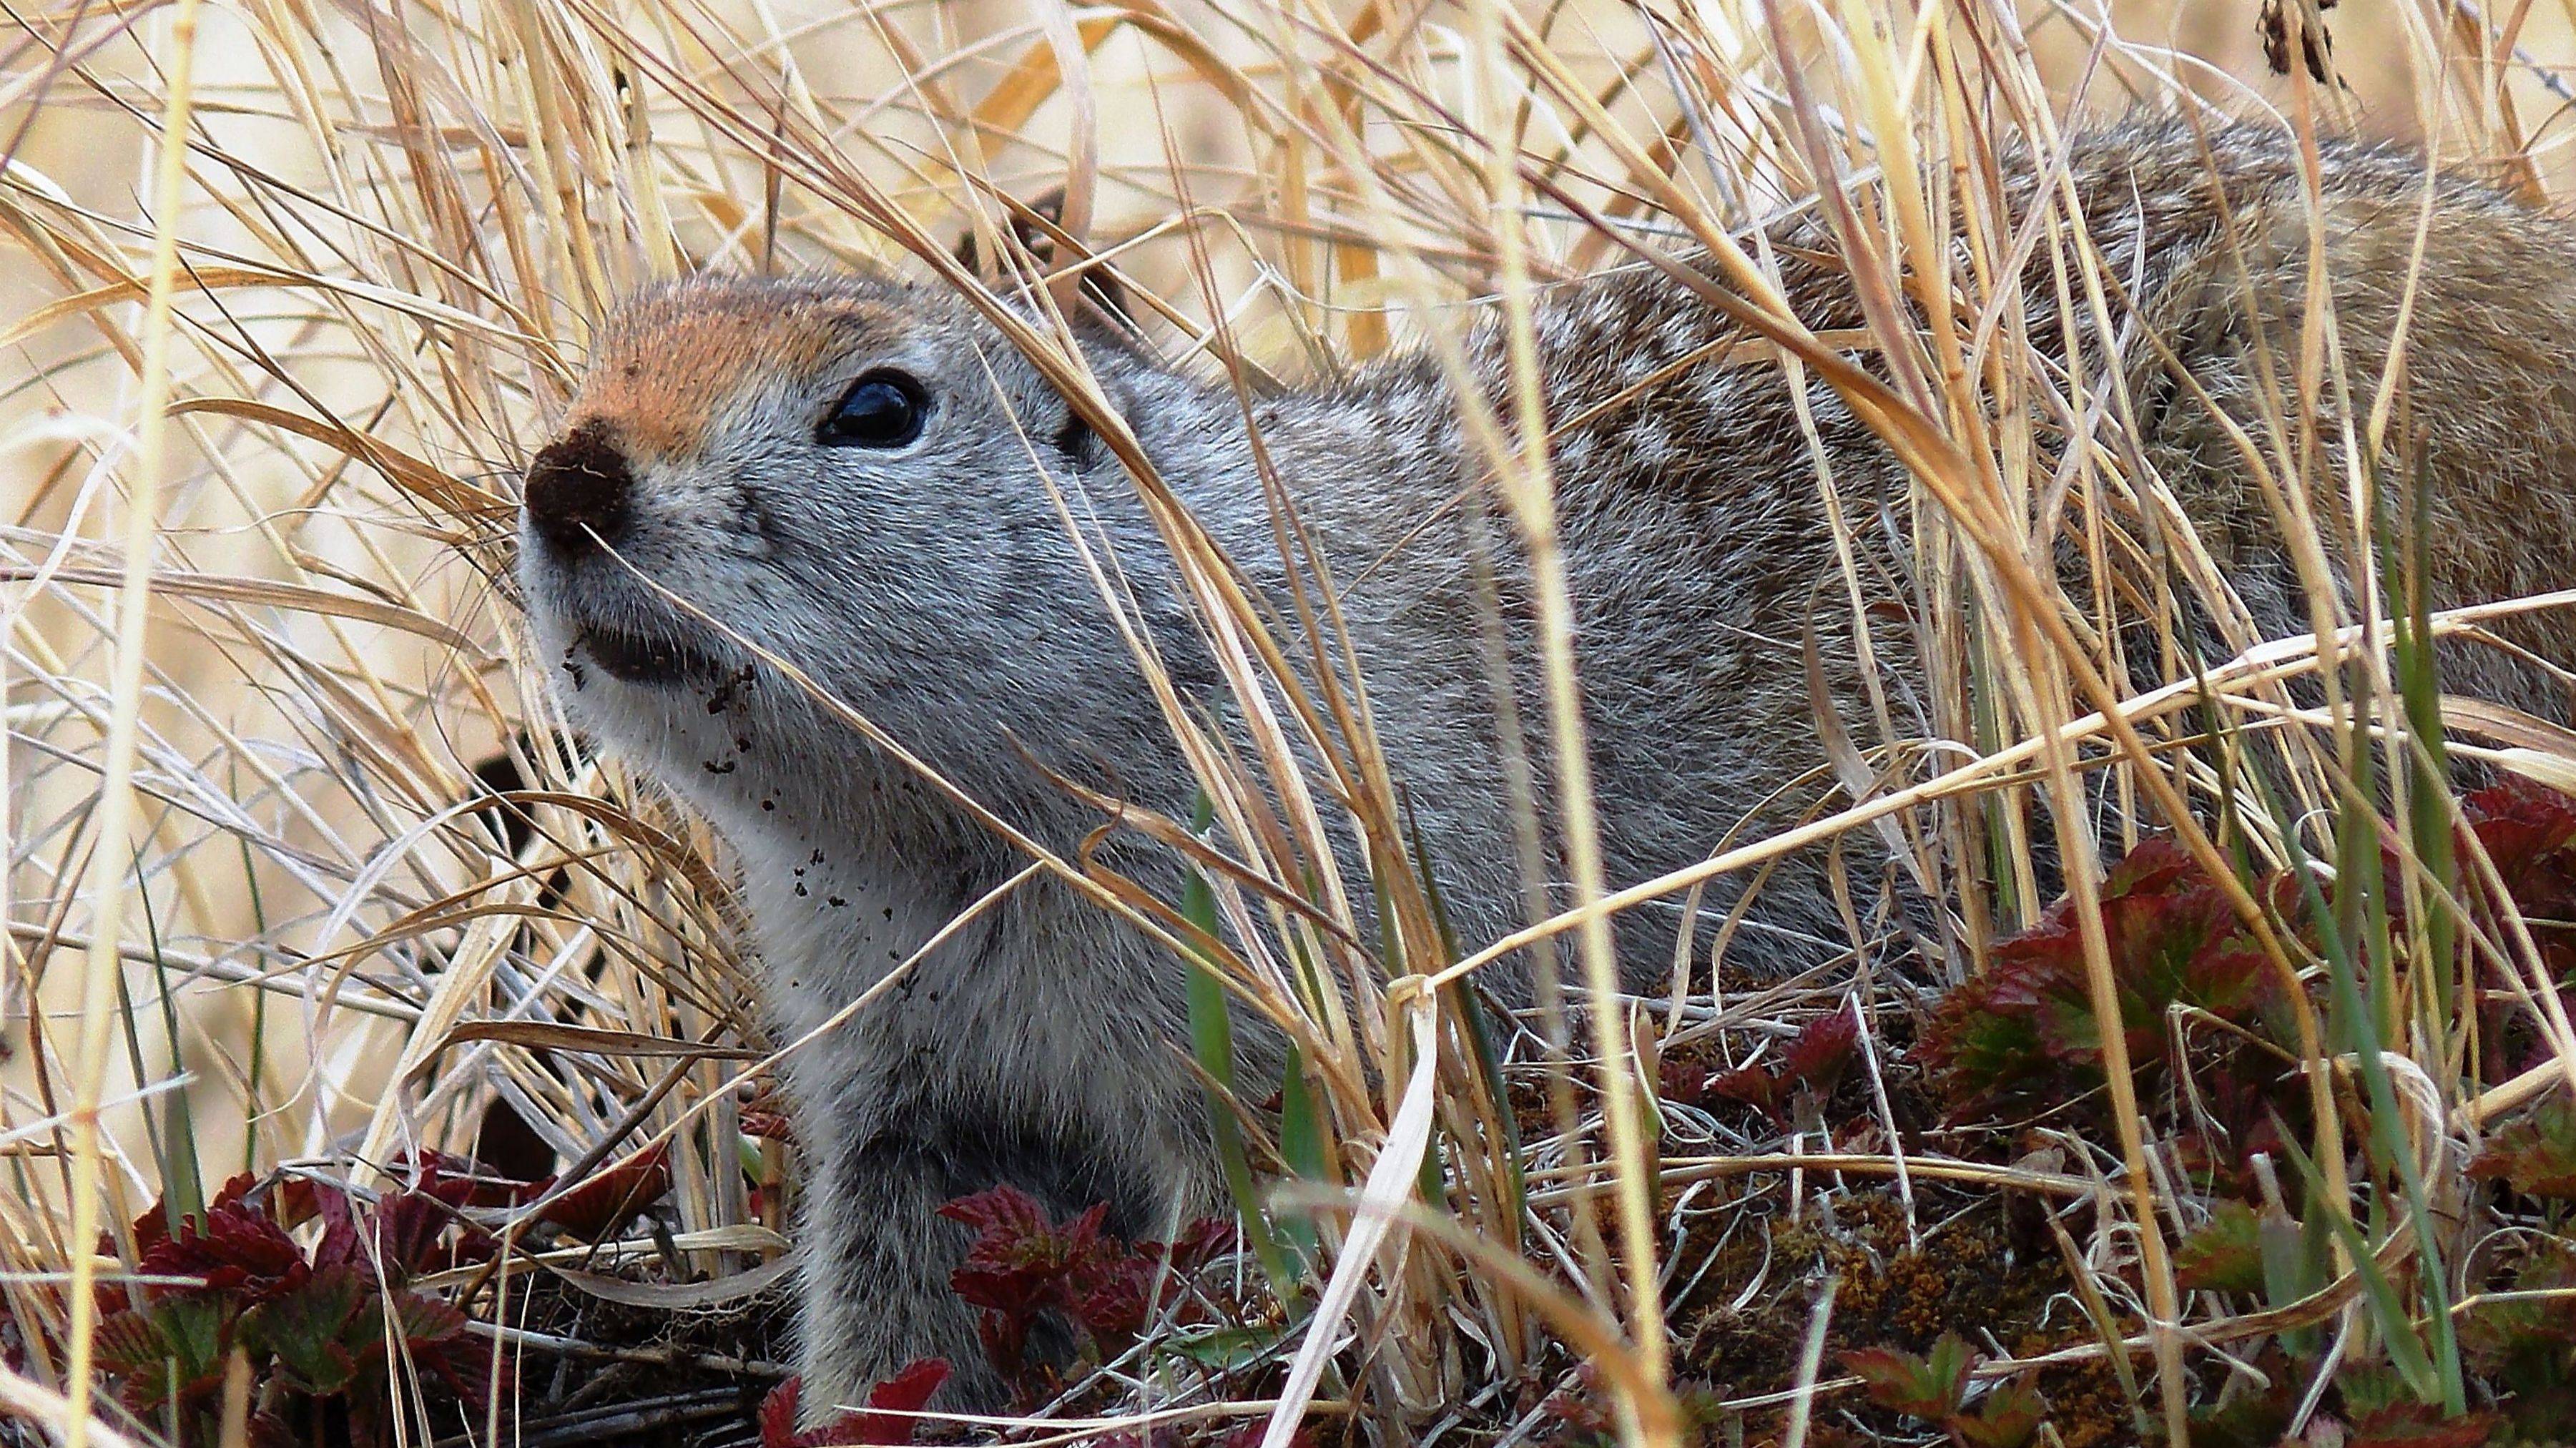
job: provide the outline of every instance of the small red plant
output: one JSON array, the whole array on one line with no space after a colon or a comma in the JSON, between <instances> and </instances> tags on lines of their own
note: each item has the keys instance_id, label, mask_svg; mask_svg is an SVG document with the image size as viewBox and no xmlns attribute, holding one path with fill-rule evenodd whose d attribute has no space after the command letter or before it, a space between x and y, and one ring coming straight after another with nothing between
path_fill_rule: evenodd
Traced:
<instances>
[{"instance_id":1,"label":"small red plant","mask_svg":"<svg viewBox=\"0 0 2576 1448\"><path fill-rule=\"evenodd\" d=\"M2224 1145L2194 1140L2193 1155L2219 1167L2271 1145L2276 1111L2295 1119L2301 1109L2282 1063L2255 1043L2287 1038L2276 976L2224 896L2182 849L2161 836L2144 842L2109 871L2101 893L2103 922L2119 1017L2107 1024L2097 1017L2079 924L2072 901L2060 901L2036 927L1996 943L1988 969L1946 996L1923 1033L1924 1055L1951 1100L1954 1119L1992 1110L2045 1111L2084 1098L2103 1084L2102 1052L2109 1033L2117 1031L2141 1077L2174 1071L2174 1013L2202 1017L2210 1055L2188 1063L2209 1118L2229 1138ZM2267 881L2277 899L2285 888Z\"/></svg>"},{"instance_id":2,"label":"small red plant","mask_svg":"<svg viewBox=\"0 0 2576 1448\"><path fill-rule=\"evenodd\" d=\"M950 1375L950 1365L942 1359L920 1359L870 1390L865 1409L846 1412L824 1428L799 1431L796 1427L802 1389L801 1377L790 1377L765 1396L757 1413L761 1448L836 1448L840 1445L871 1445L876 1448L911 1444L922 1420L917 1416Z\"/></svg>"},{"instance_id":3,"label":"small red plant","mask_svg":"<svg viewBox=\"0 0 2576 1448\"><path fill-rule=\"evenodd\" d=\"M2498 1389L2499 1405L2518 1440L2537 1443L2576 1441L2576 1317L2567 1312L2567 1293L2576 1293L2576 1242L2560 1236L2530 1238L2517 1259L2501 1265L2489 1284L2498 1290L2486 1293L2463 1314L2461 1342L2470 1364Z\"/></svg>"},{"instance_id":4,"label":"small red plant","mask_svg":"<svg viewBox=\"0 0 2576 1448\"><path fill-rule=\"evenodd\" d=\"M1831 1093L1855 1056L1860 1024L1854 1007L1846 1004L1808 1023L1772 1067L1746 1067L1709 1075L1701 1093L1754 1105L1785 1130L1791 1125L1794 1106L1801 1101L1819 1102Z\"/></svg>"},{"instance_id":5,"label":"small red plant","mask_svg":"<svg viewBox=\"0 0 2576 1448\"><path fill-rule=\"evenodd\" d=\"M336 1187L306 1181L294 1192L259 1188L247 1173L232 1179L202 1211L172 1220L160 1203L132 1224L143 1285L102 1287L96 1353L122 1404L144 1422L171 1426L178 1448L218 1442L224 1378L236 1353L246 1358L258 1390L249 1427L255 1442L285 1444L340 1438L360 1448L394 1441L390 1412L405 1381L436 1381L469 1415L480 1411L491 1376L489 1357L466 1336L464 1315L448 1303L403 1285L420 1274L489 1256L491 1239L457 1220L455 1208L478 1188L424 1159L411 1186L367 1206ZM282 1206L324 1219L323 1233L309 1256L278 1218Z\"/></svg>"},{"instance_id":6,"label":"small red plant","mask_svg":"<svg viewBox=\"0 0 2576 1448\"><path fill-rule=\"evenodd\" d=\"M1055 1222L1035 1198L1015 1187L1004 1185L950 1201L940 1213L978 1233L963 1264L952 1274L952 1289L982 1312L978 1332L995 1370L1029 1394L1044 1385L1044 1373L1028 1361L1028 1338L1041 1320L1053 1315L1079 1331L1099 1356L1113 1355L1135 1340L1160 1304L1151 1296L1158 1280L1168 1292L1175 1282L1233 1244L1233 1226L1212 1220L1195 1224L1172 1245L1145 1240L1129 1245L1105 1230L1106 1206L1097 1205L1062 1223Z\"/></svg>"},{"instance_id":7,"label":"small red plant","mask_svg":"<svg viewBox=\"0 0 2576 1448\"><path fill-rule=\"evenodd\" d=\"M490 1260L499 1245L466 1212L536 1203L556 1181L520 1182L481 1173L471 1162L425 1150L394 1162L407 1184L370 1202L330 1183L294 1175L259 1184L246 1173L229 1182L203 1210L177 1217L159 1203L131 1226L141 1286L101 1289L98 1361L126 1407L144 1422L175 1426L174 1448L217 1442L225 1371L235 1354L247 1357L257 1389L250 1426L257 1443L347 1442L361 1448L395 1441L394 1411L404 1382L435 1382L470 1416L480 1413L493 1378L489 1354L466 1335L466 1315L444 1300L413 1288L422 1276ZM586 1241L612 1234L671 1187L666 1154L658 1147L596 1174L541 1209L541 1223ZM308 1252L290 1233L318 1219L322 1230Z\"/></svg>"},{"instance_id":8,"label":"small red plant","mask_svg":"<svg viewBox=\"0 0 2576 1448\"><path fill-rule=\"evenodd\" d=\"M2469 1176L2479 1179L2502 1179L2523 1196L2576 1200L2576 1105L2564 1092L2553 1092L2532 1110L2506 1123L2489 1138L2481 1152L2468 1166Z\"/></svg>"},{"instance_id":9,"label":"small red plant","mask_svg":"<svg viewBox=\"0 0 2576 1448\"><path fill-rule=\"evenodd\" d=\"M2541 966L2567 1006L2576 1009L2576 800L2512 775L2467 797L2462 811L2470 833L2492 863L2502 895L2511 901L2529 932ZM2480 1016L2489 1074L2497 1080L2555 1054L2532 1014L2512 1005L2529 987L2518 980L2511 988L2492 990ZM2464 861L2460 876L2471 910L2498 939L2504 939L2500 904L2483 886L2483 873L2470 870Z\"/></svg>"},{"instance_id":10,"label":"small red plant","mask_svg":"<svg viewBox=\"0 0 2576 1448\"><path fill-rule=\"evenodd\" d=\"M1877 1406L1934 1424L1962 1448L2019 1448L2032 1441L2047 1411L2047 1400L2025 1382L1998 1383L1985 1392L1972 1412L1965 1404L1971 1373L1979 1358L1958 1335L1945 1333L1925 1356L1887 1347L1842 1353L1844 1369L1862 1378L1864 1392Z\"/></svg>"}]
</instances>

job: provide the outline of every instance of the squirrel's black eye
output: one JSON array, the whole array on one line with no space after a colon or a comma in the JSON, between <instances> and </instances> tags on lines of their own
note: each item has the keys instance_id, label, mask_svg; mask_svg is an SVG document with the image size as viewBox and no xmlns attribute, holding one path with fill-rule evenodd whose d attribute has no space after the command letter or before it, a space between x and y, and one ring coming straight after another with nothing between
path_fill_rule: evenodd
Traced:
<instances>
[{"instance_id":1,"label":"squirrel's black eye","mask_svg":"<svg viewBox=\"0 0 2576 1448\"><path fill-rule=\"evenodd\" d=\"M817 430L816 439L822 445L889 449L907 446L921 435L927 412L927 400L918 385L909 378L894 372L875 372L863 377L851 386Z\"/></svg>"}]
</instances>

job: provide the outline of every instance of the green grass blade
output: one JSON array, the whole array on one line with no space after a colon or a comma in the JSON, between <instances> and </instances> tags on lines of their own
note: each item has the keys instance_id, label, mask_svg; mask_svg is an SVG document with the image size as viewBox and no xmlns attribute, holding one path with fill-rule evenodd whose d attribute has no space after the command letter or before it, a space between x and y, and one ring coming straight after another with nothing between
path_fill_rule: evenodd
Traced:
<instances>
[{"instance_id":1,"label":"green grass blade","mask_svg":"<svg viewBox=\"0 0 2576 1448\"><path fill-rule=\"evenodd\" d=\"M1291 1172L1304 1179L1329 1184L1339 1184L1320 1108L1306 1075L1300 1051L1293 1044L1289 1049L1282 1081L1280 1143L1283 1158ZM1276 1224L1281 1236L1310 1269L1320 1261L1320 1240L1310 1220L1290 1214Z\"/></svg>"},{"instance_id":2,"label":"green grass blade","mask_svg":"<svg viewBox=\"0 0 2576 1448\"><path fill-rule=\"evenodd\" d=\"M1223 1173L1246 1240L1283 1304L1293 1299L1297 1278L1263 1208L1230 1097L1239 1099L1233 1036L1224 986L1213 961L1197 955L1186 976L1187 1007L1194 1057L1216 1087L1206 1093L1211 1129ZM1212 937L1219 933L1214 891L1202 873L1192 867L1184 881L1182 913L1189 922ZM1198 824L1205 829L1208 804L1201 798Z\"/></svg>"},{"instance_id":3,"label":"green grass blade","mask_svg":"<svg viewBox=\"0 0 2576 1448\"><path fill-rule=\"evenodd\" d=\"M2468 1410L2468 1387L2460 1374L2460 1344L2453 1333L2441 1249L2415 1160L2398 1130L2398 1100L2380 1052L2378 1021L2364 1002L2350 946L2316 879L2316 869L2298 844L2298 832L2285 832L2291 871L2316 928L2336 1013L2352 1036L2352 1048L2370 1104L2370 1153L2380 1167L2396 1175L2421 1260L2414 1276L2420 1285L2432 1335L2432 1358L2427 1358L2406 1310L2376 1263L2367 1259L2367 1246L2340 1201L2325 1201L2309 1155L2282 1138L2304 1175L2311 1175L2311 1195L2349 1251L2361 1256L2353 1266L2372 1287L2370 1302L2393 1363L2424 1402L2438 1402L2447 1416ZM2378 850L2371 850L2369 873L2352 873L2343 883L2361 890L2378 870ZM2409 1358L2425 1367L2420 1379L2409 1367Z\"/></svg>"},{"instance_id":4,"label":"green grass blade","mask_svg":"<svg viewBox=\"0 0 2576 1448\"><path fill-rule=\"evenodd\" d=\"M163 1189L164 1210L171 1233L177 1234L181 1221L202 1210L202 1193L197 1185L193 1155L182 1162L173 1151L173 1133L185 1124L184 1093L173 1091L145 1102L141 1113L150 1152ZM147 1064L137 1009L126 972L118 968L114 978L122 1035L134 1084L142 1089L157 1079ZM134 894L140 902L154 961L160 1004L171 1043L173 1074L176 1074L178 1027L168 994L168 977L162 966L158 932L139 850L132 855L138 881Z\"/></svg>"},{"instance_id":5,"label":"green grass blade","mask_svg":"<svg viewBox=\"0 0 2576 1448\"><path fill-rule=\"evenodd\" d=\"M2308 1155L2285 1136L2283 1144L2292 1157L2325 1224L2342 1243L2364 1285L2364 1295L2392 1365L2420 1399L2428 1403L2443 1400L2446 1388L2412 1326L2411 1318L2395 1288L2372 1255L2369 1242L2337 1204L2325 1201L2322 1178ZM2445 1416L2456 1416L2465 1411L2465 1405L2443 1401Z\"/></svg>"}]
</instances>

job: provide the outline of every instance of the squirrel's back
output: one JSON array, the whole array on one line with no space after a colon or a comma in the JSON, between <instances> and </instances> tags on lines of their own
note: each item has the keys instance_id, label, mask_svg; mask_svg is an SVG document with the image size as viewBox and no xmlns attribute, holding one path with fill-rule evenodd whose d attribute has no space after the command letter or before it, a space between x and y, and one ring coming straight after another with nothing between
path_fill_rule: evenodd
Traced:
<instances>
[{"instance_id":1,"label":"squirrel's back","mask_svg":"<svg viewBox=\"0 0 2576 1448\"><path fill-rule=\"evenodd\" d=\"M2309 594L2277 518L2305 512L2349 608L2353 488L2348 442L2382 428L2370 483L2395 537L2422 531L2433 608L2576 587L2576 235L2561 220L2400 150L2323 143L2313 202L2297 140L2271 129L2157 123L2075 136L2061 171L2008 160L2004 249L2023 248L2018 330L1960 302L1960 347L1982 384L2026 368L1985 410L2027 409L2038 451L2010 483L2041 501L2019 507L2092 622L2083 508L2097 498L2123 546L2108 557L2122 619L2152 615L2156 598L2233 597L2174 621L2214 665L2256 640L2310 631ZM1535 316L1564 551L1579 611L1579 657L1612 883L1629 884L1704 857L1766 804L1753 836L1792 821L1830 782L1806 651L1854 739L1936 737L1924 672L1958 665L1916 650L1925 605L1910 545L1922 510L1935 509L1881 439L1812 368L1800 396L1774 348L1656 267L1634 262L1543 298ZM1308 517L1331 540L1377 697L1379 726L1450 869L1477 879L1449 887L1506 926L1517 907L1469 565L1470 486L1486 464L1460 427L1440 369L1412 356L1270 405L1253 418ZM1829 228L1809 218L1770 235L1791 307L1811 333L1848 340L1869 324ZM2445 688L2568 718L2567 676L2482 643L2445 650ZM1788 866L1732 958L1755 961L1801 933L1811 947L1849 935L1814 866ZM2070 230L2034 221L2038 192L2071 190L2104 282L2098 313L2074 264L2051 260ZM1499 517L1483 534L1497 550L1528 733L1538 734L1528 624ZM2576 663L2576 621L2560 610L2496 623L2493 633L2562 669ZM1470 367L1506 410L1512 395L1506 340L1491 321L1469 337ZM2152 628L2129 630L2129 673L2141 682L2161 668ZM2395 337L2403 385L2374 420ZM2081 432L2091 453L2084 489L2068 459ZM1852 360L1882 379L1885 363L1857 350ZM1868 621L1869 680L1854 618Z\"/></svg>"}]
</instances>

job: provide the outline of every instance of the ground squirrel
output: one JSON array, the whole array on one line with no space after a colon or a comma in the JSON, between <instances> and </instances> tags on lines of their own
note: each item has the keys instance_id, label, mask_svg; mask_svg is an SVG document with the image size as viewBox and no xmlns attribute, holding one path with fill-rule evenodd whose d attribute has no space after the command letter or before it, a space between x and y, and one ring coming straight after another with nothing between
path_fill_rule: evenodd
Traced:
<instances>
[{"instance_id":1,"label":"ground squirrel","mask_svg":"<svg viewBox=\"0 0 2576 1448\"><path fill-rule=\"evenodd\" d=\"M1024 861L729 640L638 581L648 577L804 671L1016 827L1068 852L1103 821L1040 768L1069 768L1174 815L1195 789L1041 477L1050 473L1110 543L1165 663L1184 691L1222 687L1124 471L999 332L946 290L850 277L699 277L646 292L605 326L560 435L528 469L520 570L538 646L571 717L709 816L735 850L773 1005L790 1034L823 1020ZM1817 468L1781 370L1759 346L1676 367L1732 328L1652 267L1634 266L1547 294L1537 316L1607 862L1615 886L1698 860L1765 797L1823 760L1801 650L1812 631L1837 691L1849 688L1850 610L1821 510ZM811 1175L803 1226L806 1402L846 1401L917 1355L950 1359L954 1405L992 1406L971 1312L948 1289L963 1231L933 1215L945 1199L1007 1181L1065 1213L1104 1200L1128 1233L1219 1203L1198 1090L1170 1047L1184 1019L1183 969L1056 883L1037 879L929 956L908 982L797 1056L789 1071ZM1388 757L1407 790L1459 933L1472 945L1522 920L1461 512L1451 506L1476 458L1432 363L1397 357L1326 385L1255 398L1249 423L1350 591L1344 603ZM2213 398L2270 446L2254 396L2286 375L2258 358L2295 353L2311 239L2295 143L2272 130L2159 125L2095 132L2068 151L2090 236L2118 280L2136 446L2199 526L2258 629L2306 633L2305 609ZM2457 178L2437 181L2404 371L2433 497L2437 605L2576 585L2576 232ZM1239 396L1103 344L1090 360L1160 472L1257 586L1278 588L1282 571ZM2322 245L2353 396L2377 385L2415 240L2426 169L2403 151L2325 147ZM1815 871L1772 878L1729 960L1807 960L1846 932ZM1905 476L1831 390L1813 385L1807 403L1842 498L1901 500ZM1862 322L1822 227L1792 222L1774 236L1801 319L1821 332ZM2564 673L2498 667L2465 650L2450 683L2565 717ZM1873 585L1905 600L1892 515L1862 518ZM2025 287L2037 345L2064 336L2044 260ZM1901 625L1877 644L1896 709L1907 708ZM2517 641L2566 664L2569 625L2534 621ZM1489 322L1469 338L1471 364L1502 377L1504 341ZM1664 968L1676 917L1666 915L1635 966ZM2173 349L2192 382L2158 362L2149 334ZM2010 196L2016 223L2031 210L2028 174Z\"/></svg>"}]
</instances>

